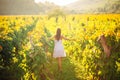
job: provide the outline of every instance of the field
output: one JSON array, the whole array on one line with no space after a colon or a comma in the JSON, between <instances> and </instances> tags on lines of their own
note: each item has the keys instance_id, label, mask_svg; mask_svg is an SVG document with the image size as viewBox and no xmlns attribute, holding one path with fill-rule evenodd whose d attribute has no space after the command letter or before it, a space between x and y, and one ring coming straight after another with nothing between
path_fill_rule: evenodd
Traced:
<instances>
[{"instance_id":1,"label":"field","mask_svg":"<svg viewBox=\"0 0 120 80\"><path fill-rule=\"evenodd\" d=\"M42 15L14 16L0 16L0 80L120 80L120 14L93 14L95 15L89 14L82 14L80 15L73 15L59 16L55 16L51 17L46 15ZM64 47L67 55L67 57L63 58L62 61L62 72L59 72L57 66L58 64L56 59L52 57L53 53L54 46L54 42L53 40L49 40L49 38L55 34L58 27L60 27L62 31L62 34L66 37L75 40L63 40ZM104 49L104 47L102 44L101 38L98 42L98 40L103 34L106 41L105 45L109 46L110 51L110 55L108 56Z\"/></svg>"}]
</instances>

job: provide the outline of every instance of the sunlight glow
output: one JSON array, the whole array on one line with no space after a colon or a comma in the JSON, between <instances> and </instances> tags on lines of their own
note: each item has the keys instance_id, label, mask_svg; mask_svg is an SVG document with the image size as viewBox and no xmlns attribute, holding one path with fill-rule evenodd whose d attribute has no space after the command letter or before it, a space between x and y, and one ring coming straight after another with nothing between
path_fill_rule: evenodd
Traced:
<instances>
[{"instance_id":1,"label":"sunlight glow","mask_svg":"<svg viewBox=\"0 0 120 80\"><path fill-rule=\"evenodd\" d=\"M62 6L69 4L73 2L77 1L79 0L35 0L36 3L43 2L44 4L45 1L52 2L57 5Z\"/></svg>"}]
</instances>

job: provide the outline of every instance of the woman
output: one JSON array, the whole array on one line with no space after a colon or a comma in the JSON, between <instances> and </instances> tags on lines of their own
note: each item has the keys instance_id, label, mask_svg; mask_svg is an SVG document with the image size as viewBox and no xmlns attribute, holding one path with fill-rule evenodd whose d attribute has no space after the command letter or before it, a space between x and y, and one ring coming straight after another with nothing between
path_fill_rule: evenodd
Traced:
<instances>
[{"instance_id":1,"label":"woman","mask_svg":"<svg viewBox=\"0 0 120 80\"><path fill-rule=\"evenodd\" d=\"M61 66L62 61L62 57L66 57L66 52L65 54L64 48L62 43L62 39L68 40L70 39L68 39L62 35L61 34L61 29L59 28L57 28L56 34L52 37L49 39L54 39L55 42L54 49L53 57L58 59L58 67L59 71L62 71L62 64Z\"/></svg>"}]
</instances>

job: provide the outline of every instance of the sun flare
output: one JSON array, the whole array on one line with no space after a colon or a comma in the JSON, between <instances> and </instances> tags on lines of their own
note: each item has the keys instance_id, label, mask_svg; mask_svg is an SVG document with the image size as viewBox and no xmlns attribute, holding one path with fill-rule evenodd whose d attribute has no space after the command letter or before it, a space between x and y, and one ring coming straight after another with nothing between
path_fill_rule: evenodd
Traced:
<instances>
[{"instance_id":1,"label":"sun flare","mask_svg":"<svg viewBox=\"0 0 120 80\"><path fill-rule=\"evenodd\" d=\"M44 4L45 1L52 2L55 4L60 5L58 6L63 6L71 3L76 1L78 0L35 0L35 3L43 2Z\"/></svg>"}]
</instances>

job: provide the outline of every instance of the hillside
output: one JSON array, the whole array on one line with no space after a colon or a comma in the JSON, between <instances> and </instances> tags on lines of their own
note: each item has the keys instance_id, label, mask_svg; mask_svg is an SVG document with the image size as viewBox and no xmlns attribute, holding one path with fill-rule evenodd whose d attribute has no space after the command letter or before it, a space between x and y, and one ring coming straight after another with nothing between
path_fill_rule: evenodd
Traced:
<instances>
[{"instance_id":1,"label":"hillside","mask_svg":"<svg viewBox=\"0 0 120 80\"><path fill-rule=\"evenodd\" d=\"M43 14L47 14L53 11L55 11L55 9L59 9L61 10L62 8L63 13L73 14L86 13L120 13L120 0L91 0L93 1L89 0L79 0L73 3L67 5L63 7L61 7L57 5L56 5L53 3L48 2L42 3L35 3L34 0L0 0L0 15L30 15Z\"/></svg>"},{"instance_id":2,"label":"hillside","mask_svg":"<svg viewBox=\"0 0 120 80\"><path fill-rule=\"evenodd\" d=\"M60 6L53 4L55 3L46 2L44 3L37 3L37 4L39 8L39 14L47 14L57 8L60 8Z\"/></svg>"},{"instance_id":3,"label":"hillside","mask_svg":"<svg viewBox=\"0 0 120 80\"><path fill-rule=\"evenodd\" d=\"M39 12L39 7L35 4L34 0L0 0L0 14L2 15L15 14L38 14Z\"/></svg>"},{"instance_id":4,"label":"hillside","mask_svg":"<svg viewBox=\"0 0 120 80\"><path fill-rule=\"evenodd\" d=\"M69 10L69 13L120 13L120 0L91 0L93 1L89 0L79 0L76 2L72 3L65 6L66 10Z\"/></svg>"},{"instance_id":5,"label":"hillside","mask_svg":"<svg viewBox=\"0 0 120 80\"><path fill-rule=\"evenodd\" d=\"M58 8L58 6L52 3L48 2L42 3L38 3L38 4L33 1L35 0L0 0L0 15L30 15L43 14L47 13L53 9L56 8Z\"/></svg>"}]
</instances>

